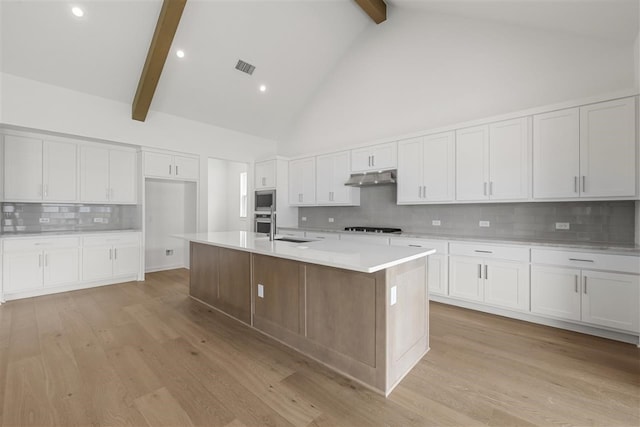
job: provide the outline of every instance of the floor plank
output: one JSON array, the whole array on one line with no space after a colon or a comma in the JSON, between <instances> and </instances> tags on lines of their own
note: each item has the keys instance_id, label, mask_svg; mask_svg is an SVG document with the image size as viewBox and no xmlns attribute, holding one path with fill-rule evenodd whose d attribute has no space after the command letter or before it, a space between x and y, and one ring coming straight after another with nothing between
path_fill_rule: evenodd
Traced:
<instances>
[{"instance_id":1,"label":"floor plank","mask_svg":"<svg viewBox=\"0 0 640 427\"><path fill-rule=\"evenodd\" d=\"M636 346L431 302L431 350L386 399L232 319L188 298L188 270L181 269L148 274L147 280L9 302L0 308L0 425L180 425L246 427L261 426L479 426L582 425L609 426L640 426L640 351Z\"/></svg>"}]
</instances>

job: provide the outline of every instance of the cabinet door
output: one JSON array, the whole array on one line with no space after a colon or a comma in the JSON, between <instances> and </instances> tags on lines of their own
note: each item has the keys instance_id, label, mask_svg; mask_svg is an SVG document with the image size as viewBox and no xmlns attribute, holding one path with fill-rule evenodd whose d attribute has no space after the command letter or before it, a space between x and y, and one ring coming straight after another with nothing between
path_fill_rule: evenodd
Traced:
<instances>
[{"instance_id":1,"label":"cabinet door","mask_svg":"<svg viewBox=\"0 0 640 427\"><path fill-rule=\"evenodd\" d=\"M69 248L65 249L47 250L44 254L44 287L71 284L80 280L79 267L79 261L80 257L79 248Z\"/></svg>"},{"instance_id":2,"label":"cabinet door","mask_svg":"<svg viewBox=\"0 0 640 427\"><path fill-rule=\"evenodd\" d=\"M503 261L486 261L483 268L484 284L484 302L492 305L521 310L529 310L529 265L526 263Z\"/></svg>"},{"instance_id":3,"label":"cabinet door","mask_svg":"<svg viewBox=\"0 0 640 427\"><path fill-rule=\"evenodd\" d=\"M255 165L255 189L259 189L276 188L276 160L269 160L271 161L257 162Z\"/></svg>"},{"instance_id":4,"label":"cabinet door","mask_svg":"<svg viewBox=\"0 0 640 427\"><path fill-rule=\"evenodd\" d=\"M640 276L612 273L588 271L582 271L582 320L586 322L636 333L640 332Z\"/></svg>"},{"instance_id":5,"label":"cabinet door","mask_svg":"<svg viewBox=\"0 0 640 427\"><path fill-rule=\"evenodd\" d=\"M591 105L580 108L580 154L581 196L586 197L601 197L632 196L636 195L636 115L635 98L630 98Z\"/></svg>"},{"instance_id":6,"label":"cabinet door","mask_svg":"<svg viewBox=\"0 0 640 427\"><path fill-rule=\"evenodd\" d=\"M441 134L433 135L425 137L423 148L423 198L429 201L450 201L454 200L455 187L454 188L455 172L455 132L448 132Z\"/></svg>"},{"instance_id":7,"label":"cabinet door","mask_svg":"<svg viewBox=\"0 0 640 427\"><path fill-rule=\"evenodd\" d=\"M334 189L334 181L333 177L334 163L333 155L326 155L316 157L316 202L319 204L330 204L333 202L332 193Z\"/></svg>"},{"instance_id":8,"label":"cabinet door","mask_svg":"<svg viewBox=\"0 0 640 427\"><path fill-rule=\"evenodd\" d=\"M22 201L38 201L42 200L43 181L42 168L43 154L42 141L37 139L6 135L4 138L4 174L5 200Z\"/></svg>"},{"instance_id":9,"label":"cabinet door","mask_svg":"<svg viewBox=\"0 0 640 427\"><path fill-rule=\"evenodd\" d=\"M388 143L374 146L372 152L372 156L371 165L373 170L395 169L397 166L397 147L396 143Z\"/></svg>"},{"instance_id":10,"label":"cabinet door","mask_svg":"<svg viewBox=\"0 0 640 427\"><path fill-rule=\"evenodd\" d=\"M169 154L149 152L144 152L144 172L145 176L163 177L168 178L173 177L175 172L173 168L173 156Z\"/></svg>"},{"instance_id":11,"label":"cabinet door","mask_svg":"<svg viewBox=\"0 0 640 427\"><path fill-rule=\"evenodd\" d=\"M581 316L580 273L579 269L531 266L531 312L561 318L573 320L580 320Z\"/></svg>"},{"instance_id":12,"label":"cabinet door","mask_svg":"<svg viewBox=\"0 0 640 427\"><path fill-rule=\"evenodd\" d=\"M86 146L81 148L81 201L86 202L109 202L109 151L107 148Z\"/></svg>"},{"instance_id":13,"label":"cabinet door","mask_svg":"<svg viewBox=\"0 0 640 427\"><path fill-rule=\"evenodd\" d=\"M397 192L397 203L423 202L423 185L424 187L423 174L424 167L423 163L426 158L423 154L424 138L416 138L409 140L401 141L398 145L398 169Z\"/></svg>"},{"instance_id":14,"label":"cabinet door","mask_svg":"<svg viewBox=\"0 0 640 427\"><path fill-rule=\"evenodd\" d=\"M449 296L456 297L476 301L483 301L484 292L482 274L483 261L481 258L457 256L450 256L449 265L449 276L450 280L449 287Z\"/></svg>"},{"instance_id":15,"label":"cabinet door","mask_svg":"<svg viewBox=\"0 0 640 427\"><path fill-rule=\"evenodd\" d=\"M429 294L446 295L448 294L448 273L447 256L434 254L427 258L428 262L427 279Z\"/></svg>"},{"instance_id":16,"label":"cabinet door","mask_svg":"<svg viewBox=\"0 0 640 427\"><path fill-rule=\"evenodd\" d=\"M72 143L45 141L43 145L43 150L44 200L51 201L73 201L77 200L77 144Z\"/></svg>"},{"instance_id":17,"label":"cabinet door","mask_svg":"<svg viewBox=\"0 0 640 427\"><path fill-rule=\"evenodd\" d=\"M24 252L5 252L3 259L3 293L8 294L37 289L43 287L43 255L42 251L26 251Z\"/></svg>"},{"instance_id":18,"label":"cabinet door","mask_svg":"<svg viewBox=\"0 0 640 427\"><path fill-rule=\"evenodd\" d=\"M140 245L118 245L113 247L113 276L137 274L140 269Z\"/></svg>"},{"instance_id":19,"label":"cabinet door","mask_svg":"<svg viewBox=\"0 0 640 427\"><path fill-rule=\"evenodd\" d=\"M112 203L136 203L137 185L137 178L136 155L135 151L114 150L110 150L109 155L109 178L110 196L109 198Z\"/></svg>"},{"instance_id":20,"label":"cabinet door","mask_svg":"<svg viewBox=\"0 0 640 427\"><path fill-rule=\"evenodd\" d=\"M371 147L367 147L359 149L355 149L351 151L351 172L359 172L371 170L371 161L372 151Z\"/></svg>"},{"instance_id":21,"label":"cabinet door","mask_svg":"<svg viewBox=\"0 0 640 427\"><path fill-rule=\"evenodd\" d=\"M96 246L94 247L84 247L82 253L82 276L83 280L96 280L110 278L113 274L112 266L113 250L111 246Z\"/></svg>"},{"instance_id":22,"label":"cabinet door","mask_svg":"<svg viewBox=\"0 0 640 427\"><path fill-rule=\"evenodd\" d=\"M488 192L489 170L488 172L489 162L488 126L481 126L473 128L465 129L456 132L456 200L485 200L489 198Z\"/></svg>"},{"instance_id":23,"label":"cabinet door","mask_svg":"<svg viewBox=\"0 0 640 427\"><path fill-rule=\"evenodd\" d=\"M533 121L533 198L575 198L579 196L578 178L580 174L579 169L579 152L580 148L579 135L579 108L574 108L534 116Z\"/></svg>"},{"instance_id":24,"label":"cabinet door","mask_svg":"<svg viewBox=\"0 0 640 427\"><path fill-rule=\"evenodd\" d=\"M306 158L298 160L291 161L289 166L290 170L289 179L289 203L292 205L311 205L315 204L315 177L315 158Z\"/></svg>"},{"instance_id":25,"label":"cabinet door","mask_svg":"<svg viewBox=\"0 0 640 427\"><path fill-rule=\"evenodd\" d=\"M346 151L345 152L337 153L332 155L332 173L330 177L332 187L331 192L331 202L334 204L359 204L359 199L360 189L355 187L345 186L344 183L350 178L350 152ZM321 176L318 172L317 177Z\"/></svg>"},{"instance_id":26,"label":"cabinet door","mask_svg":"<svg viewBox=\"0 0 640 427\"><path fill-rule=\"evenodd\" d=\"M490 198L500 200L510 200L527 199L529 194L529 127L527 118L512 120L491 124L489 131L489 168L490 172L489 185Z\"/></svg>"},{"instance_id":27,"label":"cabinet door","mask_svg":"<svg viewBox=\"0 0 640 427\"><path fill-rule=\"evenodd\" d=\"M199 179L199 159L196 158L180 156L174 156L175 176L176 178L181 179L195 180Z\"/></svg>"}]
</instances>

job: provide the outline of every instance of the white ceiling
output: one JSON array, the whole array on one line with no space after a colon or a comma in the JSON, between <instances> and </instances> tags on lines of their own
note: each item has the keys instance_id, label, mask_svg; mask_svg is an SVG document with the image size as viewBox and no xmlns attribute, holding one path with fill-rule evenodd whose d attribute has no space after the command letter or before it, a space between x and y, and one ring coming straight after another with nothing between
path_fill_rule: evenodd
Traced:
<instances>
[{"instance_id":1,"label":"white ceiling","mask_svg":"<svg viewBox=\"0 0 640 427\"><path fill-rule=\"evenodd\" d=\"M289 130L295 118L357 38L366 36L366 31L375 31L375 25L352 0L188 0L173 46L185 50L186 56L181 61L172 54L166 64L149 113L159 111L267 138L279 139ZM84 6L86 13L81 20L70 15L70 2L57 0L0 0L2 9L2 71L40 81L127 103L132 102L161 5L163 0L80 0L72 3ZM638 0L507 0L462 0L436 1L386 0L389 4L389 19L393 19L393 8L415 9L419 13L444 13L491 20L602 39L614 43L632 43L638 33ZM257 66L252 77L233 69L239 58ZM268 88L264 95L257 90L263 82Z\"/></svg>"}]
</instances>

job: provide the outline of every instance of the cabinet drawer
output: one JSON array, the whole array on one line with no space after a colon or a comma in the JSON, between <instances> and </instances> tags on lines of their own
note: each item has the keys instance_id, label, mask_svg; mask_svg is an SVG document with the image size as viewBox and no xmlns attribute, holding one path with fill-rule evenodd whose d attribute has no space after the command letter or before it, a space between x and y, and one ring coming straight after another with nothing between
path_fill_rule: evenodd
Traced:
<instances>
[{"instance_id":1,"label":"cabinet drawer","mask_svg":"<svg viewBox=\"0 0 640 427\"><path fill-rule=\"evenodd\" d=\"M607 270L630 273L640 274L640 257L634 256L618 255L614 255L595 253L567 251L536 249L532 249L531 254L531 261L535 264L558 265L579 268L602 270Z\"/></svg>"},{"instance_id":2,"label":"cabinet drawer","mask_svg":"<svg viewBox=\"0 0 640 427\"><path fill-rule=\"evenodd\" d=\"M488 259L498 259L529 262L529 248L527 247L490 245L482 244L456 243L451 243L449 247L450 255L479 256Z\"/></svg>"},{"instance_id":3,"label":"cabinet drawer","mask_svg":"<svg viewBox=\"0 0 640 427\"><path fill-rule=\"evenodd\" d=\"M338 240L340 236L338 233L313 232L307 231L305 233L305 237L312 239L327 240Z\"/></svg>"},{"instance_id":4,"label":"cabinet drawer","mask_svg":"<svg viewBox=\"0 0 640 427\"><path fill-rule=\"evenodd\" d=\"M84 237L83 240L83 246L108 246L112 245L133 244L139 244L139 233L135 232L135 233L114 234Z\"/></svg>"},{"instance_id":5,"label":"cabinet drawer","mask_svg":"<svg viewBox=\"0 0 640 427\"><path fill-rule=\"evenodd\" d=\"M21 239L23 238L8 239L4 240L3 247L5 252L35 250L43 250L55 248L71 248L80 246L80 239L77 237L60 237L58 238L49 238L43 239L27 238Z\"/></svg>"},{"instance_id":6,"label":"cabinet drawer","mask_svg":"<svg viewBox=\"0 0 640 427\"><path fill-rule=\"evenodd\" d=\"M394 237L390 239L391 246L419 247L426 248L431 248L436 249L437 254L448 254L448 242L443 240L434 240L411 238Z\"/></svg>"}]
</instances>

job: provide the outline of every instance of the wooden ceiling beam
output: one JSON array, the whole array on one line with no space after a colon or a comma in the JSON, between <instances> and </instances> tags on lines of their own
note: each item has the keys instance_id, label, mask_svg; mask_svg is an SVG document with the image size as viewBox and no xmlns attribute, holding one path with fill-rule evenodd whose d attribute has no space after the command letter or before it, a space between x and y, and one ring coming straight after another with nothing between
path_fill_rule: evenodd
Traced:
<instances>
[{"instance_id":1,"label":"wooden ceiling beam","mask_svg":"<svg viewBox=\"0 0 640 427\"><path fill-rule=\"evenodd\" d=\"M386 3L382 0L354 0L370 17L377 25L386 20Z\"/></svg>"},{"instance_id":2,"label":"wooden ceiling beam","mask_svg":"<svg viewBox=\"0 0 640 427\"><path fill-rule=\"evenodd\" d=\"M176 32L187 0L164 0L149 50L146 59L133 102L132 109L132 120L145 121L148 112L174 37Z\"/></svg>"}]
</instances>

